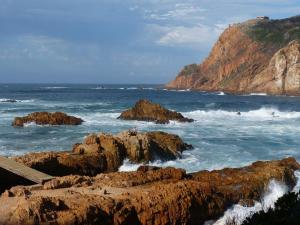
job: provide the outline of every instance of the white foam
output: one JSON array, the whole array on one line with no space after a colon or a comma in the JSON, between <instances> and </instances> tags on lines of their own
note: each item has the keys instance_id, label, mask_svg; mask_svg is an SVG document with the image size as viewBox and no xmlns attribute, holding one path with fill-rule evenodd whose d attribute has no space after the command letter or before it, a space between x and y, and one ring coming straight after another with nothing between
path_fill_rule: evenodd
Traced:
<instances>
[{"instance_id":1,"label":"white foam","mask_svg":"<svg viewBox=\"0 0 300 225\"><path fill-rule=\"evenodd\" d=\"M99 90L108 89L104 87L94 87L96 88L91 88L89 89L95 90Z\"/></svg>"},{"instance_id":2,"label":"white foam","mask_svg":"<svg viewBox=\"0 0 300 225\"><path fill-rule=\"evenodd\" d=\"M262 202L255 202L254 206L250 207L247 207L237 204L232 207L225 212L223 217L216 221L213 225L226 225L228 221L235 221L236 225L238 225L242 224L244 220L248 217L249 217L255 213L262 210L266 211L270 208L274 208L274 205L277 200L285 194L288 190L287 186L280 182L273 180L271 180L268 186L268 188L261 201Z\"/></svg>"},{"instance_id":3,"label":"white foam","mask_svg":"<svg viewBox=\"0 0 300 225\"><path fill-rule=\"evenodd\" d=\"M70 87L60 86L49 86L47 87L40 87L43 89L66 89Z\"/></svg>"},{"instance_id":4,"label":"white foam","mask_svg":"<svg viewBox=\"0 0 300 225\"><path fill-rule=\"evenodd\" d=\"M280 111L275 108L271 108L263 107L261 108L256 110L252 110L245 112L241 112L240 116L236 111L214 110L199 110L183 113L186 116L192 118L196 120L200 120L204 118L210 119L214 118L218 119L218 118L222 119L227 118L234 118L232 119L241 118L255 120L260 120L281 119L293 119L300 118L300 112L292 111Z\"/></svg>"},{"instance_id":5,"label":"white foam","mask_svg":"<svg viewBox=\"0 0 300 225\"><path fill-rule=\"evenodd\" d=\"M250 93L249 96L267 96L267 94L265 93Z\"/></svg>"},{"instance_id":6,"label":"white foam","mask_svg":"<svg viewBox=\"0 0 300 225\"><path fill-rule=\"evenodd\" d=\"M139 168L138 167L142 165L143 164L134 164L129 161L129 159L125 159L122 165L121 167L120 165L119 171L126 172L135 171Z\"/></svg>"},{"instance_id":7,"label":"white foam","mask_svg":"<svg viewBox=\"0 0 300 225\"><path fill-rule=\"evenodd\" d=\"M296 193L298 193L300 190L300 171L298 170L299 171L295 171L295 175L297 182L295 186L292 191Z\"/></svg>"},{"instance_id":8,"label":"white foam","mask_svg":"<svg viewBox=\"0 0 300 225\"><path fill-rule=\"evenodd\" d=\"M16 102L19 103L17 102L21 103L25 103L34 102L34 99L21 100L13 99L4 98L0 98L0 102L3 103L12 103Z\"/></svg>"},{"instance_id":9,"label":"white foam","mask_svg":"<svg viewBox=\"0 0 300 225\"><path fill-rule=\"evenodd\" d=\"M218 92L217 95L224 96L222 95L227 95L225 93L221 91L222 92Z\"/></svg>"}]
</instances>

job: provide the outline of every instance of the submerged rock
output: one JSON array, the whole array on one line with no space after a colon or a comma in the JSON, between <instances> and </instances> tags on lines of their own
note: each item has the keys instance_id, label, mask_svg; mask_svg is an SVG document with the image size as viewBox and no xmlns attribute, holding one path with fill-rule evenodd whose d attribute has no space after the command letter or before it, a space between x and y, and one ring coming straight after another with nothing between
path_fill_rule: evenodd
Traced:
<instances>
[{"instance_id":1,"label":"submerged rock","mask_svg":"<svg viewBox=\"0 0 300 225\"><path fill-rule=\"evenodd\" d=\"M0 102L7 103L15 103L18 101L14 99L3 99L1 100L0 101Z\"/></svg>"},{"instance_id":2,"label":"submerged rock","mask_svg":"<svg viewBox=\"0 0 300 225\"><path fill-rule=\"evenodd\" d=\"M192 147L181 140L179 136L162 132L158 132L136 133L128 131L116 135L102 133L89 135L81 144L75 144L73 148L73 152L56 152L34 153L30 153L23 156L14 157L15 160L35 169L54 176L63 176L73 174L94 176L100 173L117 171L122 164L125 158L129 158L132 163L146 163L158 159L163 161L176 159L181 156L181 152Z\"/></svg>"},{"instance_id":3,"label":"submerged rock","mask_svg":"<svg viewBox=\"0 0 300 225\"><path fill-rule=\"evenodd\" d=\"M177 112L171 111L163 107L158 104L156 104L144 99L142 99L137 102L133 108L122 112L118 119L129 120L130 120L152 121L161 124L169 123L170 120L173 120L181 122L193 122L193 119L186 118L181 114Z\"/></svg>"},{"instance_id":4,"label":"submerged rock","mask_svg":"<svg viewBox=\"0 0 300 225\"><path fill-rule=\"evenodd\" d=\"M22 127L25 125L24 124L33 122L39 125L78 125L82 124L83 120L79 118L72 116L70 116L64 113L60 112L48 113L50 112L36 112L28 115L24 117L16 117L13 122L12 125L16 127Z\"/></svg>"},{"instance_id":5,"label":"submerged rock","mask_svg":"<svg viewBox=\"0 0 300 225\"><path fill-rule=\"evenodd\" d=\"M222 215L227 208L245 199L259 200L263 195L269 183L272 179L284 182L287 186L294 187L296 180L293 172L300 168L299 164L292 157L284 160L265 162L258 162L246 167L234 169L227 169L212 171L202 171L187 175L183 169L167 168L144 169L136 172L124 172L101 174L94 177L74 176L60 177L45 183L40 189L30 187L15 187L3 194L0 198L0 224L103 224L107 225L114 224L186 224L195 225L202 224L206 221L215 219Z\"/></svg>"}]
</instances>

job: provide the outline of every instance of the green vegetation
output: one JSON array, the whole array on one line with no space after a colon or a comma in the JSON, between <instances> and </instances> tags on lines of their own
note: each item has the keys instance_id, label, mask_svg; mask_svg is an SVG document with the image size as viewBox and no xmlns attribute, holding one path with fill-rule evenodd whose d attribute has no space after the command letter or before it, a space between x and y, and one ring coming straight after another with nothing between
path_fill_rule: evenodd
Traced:
<instances>
[{"instance_id":1,"label":"green vegetation","mask_svg":"<svg viewBox=\"0 0 300 225\"><path fill-rule=\"evenodd\" d=\"M253 24L245 26L245 30L248 35L253 39L257 41L278 46L283 46L293 40L300 39L300 17L292 17L292 18L280 20L263 20Z\"/></svg>"},{"instance_id":2,"label":"green vegetation","mask_svg":"<svg viewBox=\"0 0 300 225\"><path fill-rule=\"evenodd\" d=\"M181 76L189 76L193 74L198 72L198 65L196 64L192 64L185 66L183 69L180 73Z\"/></svg>"},{"instance_id":3,"label":"green vegetation","mask_svg":"<svg viewBox=\"0 0 300 225\"><path fill-rule=\"evenodd\" d=\"M300 197L299 193L296 193L290 192L277 200L276 204L274 209L270 209L266 212L262 211L254 214L251 218L246 219L242 225L299 225L300 223L300 202L299 197Z\"/></svg>"},{"instance_id":4,"label":"green vegetation","mask_svg":"<svg viewBox=\"0 0 300 225\"><path fill-rule=\"evenodd\" d=\"M289 193L278 199L273 210L271 207L267 212L261 211L254 214L243 222L242 225L299 225L300 223L300 193L289 192ZM237 224L234 219L233 221L228 221L226 225L235 225Z\"/></svg>"}]
</instances>

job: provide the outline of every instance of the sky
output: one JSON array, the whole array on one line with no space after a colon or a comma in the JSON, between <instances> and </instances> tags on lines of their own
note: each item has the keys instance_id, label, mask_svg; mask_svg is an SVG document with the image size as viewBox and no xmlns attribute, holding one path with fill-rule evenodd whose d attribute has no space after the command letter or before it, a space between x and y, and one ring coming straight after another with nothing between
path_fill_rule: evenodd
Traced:
<instances>
[{"instance_id":1,"label":"sky","mask_svg":"<svg viewBox=\"0 0 300 225\"><path fill-rule=\"evenodd\" d=\"M184 65L201 62L209 53L212 46L224 29L231 23L241 22L254 17L266 15L275 19L288 17L300 14L300 0L160 0L39 0L0 0L0 83L95 83L99 84L112 83L120 83L161 84L172 80Z\"/></svg>"}]
</instances>

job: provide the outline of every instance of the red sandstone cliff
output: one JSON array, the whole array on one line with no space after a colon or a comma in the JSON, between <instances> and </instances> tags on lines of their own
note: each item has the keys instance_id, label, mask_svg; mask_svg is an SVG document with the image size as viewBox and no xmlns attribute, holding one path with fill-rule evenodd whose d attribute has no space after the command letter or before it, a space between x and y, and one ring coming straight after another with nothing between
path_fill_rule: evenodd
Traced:
<instances>
[{"instance_id":1,"label":"red sandstone cliff","mask_svg":"<svg viewBox=\"0 0 300 225\"><path fill-rule=\"evenodd\" d=\"M185 67L173 81L166 85L167 88L176 89L192 89L208 91L222 91L236 93L264 92L271 94L300 94L300 43L300 16L281 20L276 20L260 19L250 20L240 24L235 24L227 28L220 37L214 46L209 56L199 65L193 64Z\"/></svg>"}]
</instances>

